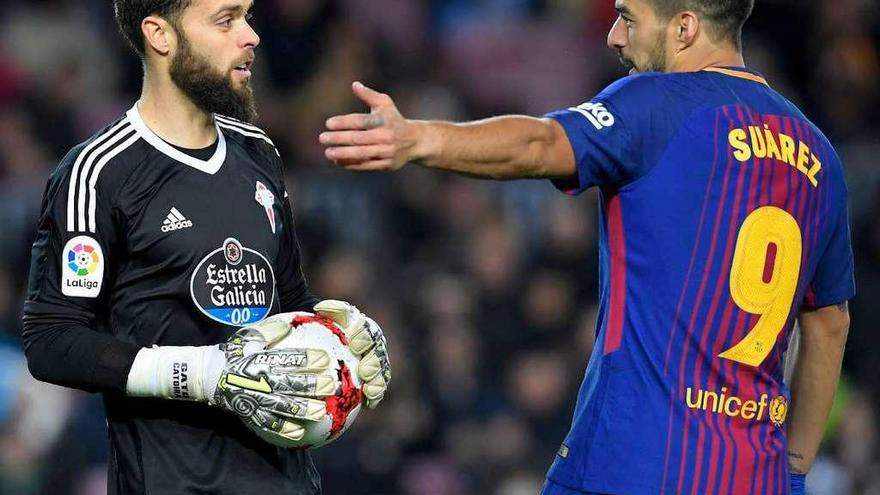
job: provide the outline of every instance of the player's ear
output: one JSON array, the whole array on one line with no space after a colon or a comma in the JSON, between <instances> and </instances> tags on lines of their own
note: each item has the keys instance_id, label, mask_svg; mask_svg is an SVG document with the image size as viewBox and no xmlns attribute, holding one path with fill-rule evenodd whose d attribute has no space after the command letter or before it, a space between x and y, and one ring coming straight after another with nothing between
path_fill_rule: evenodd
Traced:
<instances>
[{"instance_id":1,"label":"player's ear","mask_svg":"<svg viewBox=\"0 0 880 495\"><path fill-rule=\"evenodd\" d=\"M684 11L674 17L676 36L675 37L679 52L691 46L695 41L700 30L700 22L698 17L693 11Z\"/></svg>"},{"instance_id":2,"label":"player's ear","mask_svg":"<svg viewBox=\"0 0 880 495\"><path fill-rule=\"evenodd\" d=\"M141 24L141 28L145 41L145 47L146 51L153 51L163 56L169 53L174 42L175 31L169 22L158 16L149 16L144 18Z\"/></svg>"}]
</instances>

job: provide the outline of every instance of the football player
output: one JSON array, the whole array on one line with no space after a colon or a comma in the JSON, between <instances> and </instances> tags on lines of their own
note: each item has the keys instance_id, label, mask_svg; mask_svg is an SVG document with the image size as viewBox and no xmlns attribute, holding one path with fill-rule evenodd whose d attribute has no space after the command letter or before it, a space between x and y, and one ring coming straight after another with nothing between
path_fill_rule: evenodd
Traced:
<instances>
[{"instance_id":1,"label":"football player","mask_svg":"<svg viewBox=\"0 0 880 495\"><path fill-rule=\"evenodd\" d=\"M281 312L314 311L337 322L352 340L352 350L362 356L359 368L367 408L377 406L391 377L382 329L352 306L340 301L319 301L309 291L300 266L300 255L281 159L271 139L256 125L251 76L259 38L249 23L251 0L114 0L115 13L120 29L144 64L142 97L120 118L69 152L48 181L33 250L23 334L30 371L40 380L104 394L110 442L109 493L317 494L321 491L319 477L308 451L281 449L260 440L235 415L251 425L295 440L303 436L304 424L327 414L324 398L334 393L340 378L327 375L327 355L309 351L293 373L275 374L263 355L290 330L289 322L268 316Z\"/></svg>"},{"instance_id":2,"label":"football player","mask_svg":"<svg viewBox=\"0 0 880 495\"><path fill-rule=\"evenodd\" d=\"M544 494L778 494L803 491L803 477L814 460L836 388L849 321L847 305L855 290L844 175L840 159L823 133L759 73L744 66L740 33L753 7L753 0L616 0L618 15L607 40L630 73L585 103L541 117L506 116L462 124L404 119L391 98L355 82L353 90L372 112L332 117L320 137L329 159L350 170L395 170L410 162L431 168L491 179L545 178L570 195L599 186L601 201L600 241L601 291L597 343L588 364L569 433L547 475ZM783 380L783 360L796 320L803 336L790 388Z\"/></svg>"}]
</instances>

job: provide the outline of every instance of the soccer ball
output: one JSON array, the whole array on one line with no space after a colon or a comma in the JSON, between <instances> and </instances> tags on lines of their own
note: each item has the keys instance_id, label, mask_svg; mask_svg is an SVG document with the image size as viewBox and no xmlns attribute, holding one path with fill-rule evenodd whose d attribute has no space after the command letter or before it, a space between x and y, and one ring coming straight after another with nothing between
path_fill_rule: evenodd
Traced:
<instances>
[{"instance_id":1,"label":"soccer ball","mask_svg":"<svg viewBox=\"0 0 880 495\"><path fill-rule=\"evenodd\" d=\"M90 253L84 251L76 254L76 263L79 268L84 269L88 268L92 261Z\"/></svg>"},{"instance_id":2,"label":"soccer ball","mask_svg":"<svg viewBox=\"0 0 880 495\"><path fill-rule=\"evenodd\" d=\"M337 379L335 394L318 400L323 400L326 408L324 416L318 421L298 421L306 430L303 438L297 441L293 441L274 432L254 426L248 425L254 432L264 440L279 447L304 449L321 447L339 438L351 425L359 414L363 397L362 382L357 373L359 358L349 349L347 337L339 326L328 318L306 312L285 313L290 319L291 331L285 338L271 346L268 350L301 349L322 349L329 355L331 364L328 372L333 374Z\"/></svg>"}]
</instances>

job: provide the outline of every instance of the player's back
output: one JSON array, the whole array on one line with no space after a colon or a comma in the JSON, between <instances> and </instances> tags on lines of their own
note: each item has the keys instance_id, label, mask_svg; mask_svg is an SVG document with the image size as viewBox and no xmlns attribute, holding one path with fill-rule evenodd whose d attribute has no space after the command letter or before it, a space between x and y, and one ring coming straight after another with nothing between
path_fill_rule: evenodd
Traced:
<instances>
[{"instance_id":1,"label":"player's back","mask_svg":"<svg viewBox=\"0 0 880 495\"><path fill-rule=\"evenodd\" d=\"M587 105L552 115L565 126L578 160L580 188L602 185L601 259L602 290L597 341L578 400L572 428L548 477L560 484L603 493L723 493L774 494L787 492L785 420L790 395L782 380L784 354L798 310L805 305L818 307L844 301L853 295L852 260L846 214L846 193L840 161L828 141L794 106L769 87L760 75L741 69L719 69L694 73L640 75L617 82Z\"/></svg>"}]
</instances>

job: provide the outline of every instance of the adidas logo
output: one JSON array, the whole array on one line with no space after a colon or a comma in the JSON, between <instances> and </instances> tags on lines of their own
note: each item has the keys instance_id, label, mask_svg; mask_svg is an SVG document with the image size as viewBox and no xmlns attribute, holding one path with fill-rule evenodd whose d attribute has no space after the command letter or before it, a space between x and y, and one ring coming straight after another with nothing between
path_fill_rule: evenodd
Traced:
<instances>
[{"instance_id":1,"label":"adidas logo","mask_svg":"<svg viewBox=\"0 0 880 495\"><path fill-rule=\"evenodd\" d=\"M161 231L165 233L183 229L193 227L192 221L188 220L174 207L172 207L167 217L163 222L161 229Z\"/></svg>"}]
</instances>

